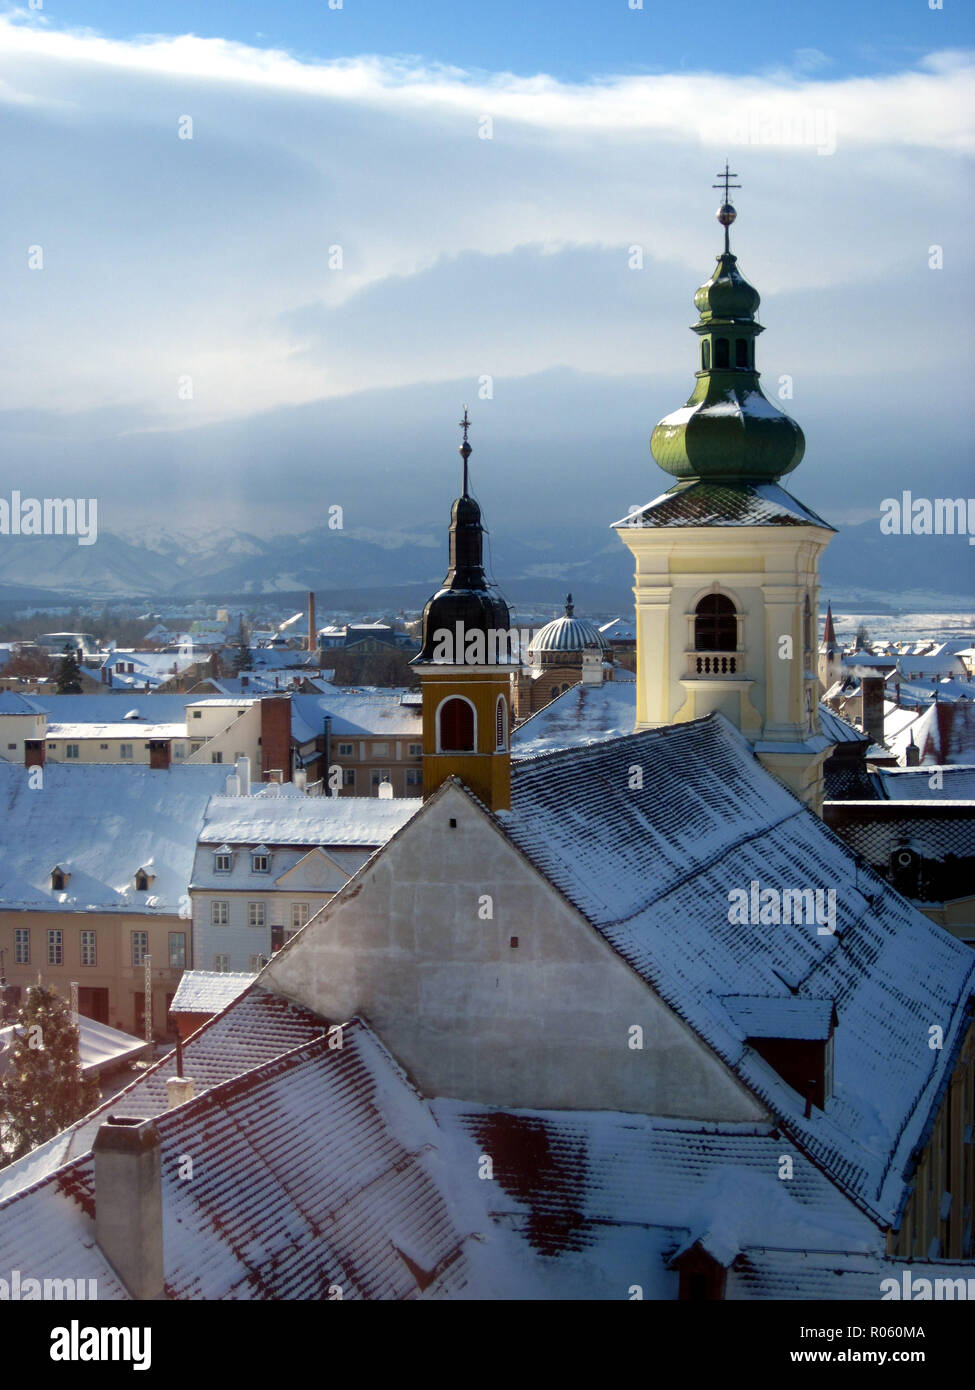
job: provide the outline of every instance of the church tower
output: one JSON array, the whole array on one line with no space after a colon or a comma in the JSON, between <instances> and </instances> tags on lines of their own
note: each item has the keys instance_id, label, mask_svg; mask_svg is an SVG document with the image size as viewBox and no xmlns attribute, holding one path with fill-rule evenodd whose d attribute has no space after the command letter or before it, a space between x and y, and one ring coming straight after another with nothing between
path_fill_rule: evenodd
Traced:
<instances>
[{"instance_id":1,"label":"church tower","mask_svg":"<svg viewBox=\"0 0 975 1390\"><path fill-rule=\"evenodd\" d=\"M780 478L797 467L805 449L801 428L763 396L755 363L759 293L742 277L729 245L729 230L737 215L728 198L731 177L726 164L723 203L718 212L725 243L712 275L697 291L699 358L695 387L685 406L662 419L652 433L651 450L661 468L678 480L669 490L613 525L634 556L637 640L637 730L683 722L720 709L749 739L762 763L819 813L822 803L822 765L831 747L819 730L816 628L819 558L834 530L778 484Z\"/></svg>"},{"instance_id":2,"label":"church tower","mask_svg":"<svg viewBox=\"0 0 975 1390\"><path fill-rule=\"evenodd\" d=\"M423 797L428 799L448 777L457 776L490 810L510 810L510 749L512 677L521 667L512 651L509 609L494 587L487 582L483 566L483 532L480 508L468 490L468 461L472 450L468 440L469 420L465 407L460 452L463 462L462 495L453 503L449 532L449 568L441 588L426 604L423 615L421 651L413 661L421 680L423 729Z\"/></svg>"},{"instance_id":3,"label":"church tower","mask_svg":"<svg viewBox=\"0 0 975 1390\"><path fill-rule=\"evenodd\" d=\"M842 678L842 648L837 642L830 604L828 604L823 639L819 648L818 674L820 687L823 694Z\"/></svg>"}]
</instances>

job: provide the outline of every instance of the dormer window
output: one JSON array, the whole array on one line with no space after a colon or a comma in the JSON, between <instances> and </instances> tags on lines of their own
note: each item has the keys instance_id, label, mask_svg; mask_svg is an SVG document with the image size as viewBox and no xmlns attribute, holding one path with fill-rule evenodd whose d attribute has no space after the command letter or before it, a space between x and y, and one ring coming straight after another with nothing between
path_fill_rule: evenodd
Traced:
<instances>
[{"instance_id":1,"label":"dormer window","mask_svg":"<svg viewBox=\"0 0 975 1390\"><path fill-rule=\"evenodd\" d=\"M231 873L233 866L233 850L228 846L224 845L214 852L214 873Z\"/></svg>"},{"instance_id":2,"label":"dormer window","mask_svg":"<svg viewBox=\"0 0 975 1390\"><path fill-rule=\"evenodd\" d=\"M270 850L264 845L258 847L251 852L251 856L252 872L264 874L269 873L270 867Z\"/></svg>"},{"instance_id":3,"label":"dormer window","mask_svg":"<svg viewBox=\"0 0 975 1390\"><path fill-rule=\"evenodd\" d=\"M55 866L51 873L51 889L56 892L65 891L67 882L70 875L60 866Z\"/></svg>"},{"instance_id":4,"label":"dormer window","mask_svg":"<svg viewBox=\"0 0 975 1390\"><path fill-rule=\"evenodd\" d=\"M141 868L136 871L134 882L136 891L143 892L148 892L152 876L145 868Z\"/></svg>"}]
</instances>

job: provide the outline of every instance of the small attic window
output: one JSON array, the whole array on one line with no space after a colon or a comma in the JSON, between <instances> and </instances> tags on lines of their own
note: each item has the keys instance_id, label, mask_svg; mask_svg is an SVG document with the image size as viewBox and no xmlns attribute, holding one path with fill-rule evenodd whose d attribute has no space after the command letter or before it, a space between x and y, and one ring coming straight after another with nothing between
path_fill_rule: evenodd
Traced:
<instances>
[{"instance_id":1,"label":"small attic window","mask_svg":"<svg viewBox=\"0 0 975 1390\"><path fill-rule=\"evenodd\" d=\"M59 866L55 866L51 873L51 887L52 891L65 891L69 874Z\"/></svg>"},{"instance_id":2,"label":"small attic window","mask_svg":"<svg viewBox=\"0 0 975 1390\"><path fill-rule=\"evenodd\" d=\"M231 873L233 865L233 851L228 847L224 846L214 852L214 873Z\"/></svg>"},{"instance_id":3,"label":"small attic window","mask_svg":"<svg viewBox=\"0 0 975 1390\"><path fill-rule=\"evenodd\" d=\"M144 868L140 868L135 875L135 891L144 892L148 891L150 883L150 876Z\"/></svg>"},{"instance_id":4,"label":"small attic window","mask_svg":"<svg viewBox=\"0 0 975 1390\"><path fill-rule=\"evenodd\" d=\"M265 874L269 872L270 868L270 852L265 846L261 846L251 852L252 872Z\"/></svg>"}]
</instances>

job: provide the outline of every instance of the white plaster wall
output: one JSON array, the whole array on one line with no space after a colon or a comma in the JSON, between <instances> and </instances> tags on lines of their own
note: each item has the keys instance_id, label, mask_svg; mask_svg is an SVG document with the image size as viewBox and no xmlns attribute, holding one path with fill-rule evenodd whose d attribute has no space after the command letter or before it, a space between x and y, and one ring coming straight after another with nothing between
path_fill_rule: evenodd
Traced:
<instances>
[{"instance_id":1,"label":"white plaster wall","mask_svg":"<svg viewBox=\"0 0 975 1390\"><path fill-rule=\"evenodd\" d=\"M273 988L337 1021L362 1013L425 1093L514 1106L618 1110L710 1119L751 1120L766 1113L712 1052L528 864L463 792L449 784L367 867L356 882L271 961L264 978ZM643 1050L628 1047L630 1025L643 1027ZM493 920L478 918L480 896L493 899Z\"/></svg>"}]
</instances>

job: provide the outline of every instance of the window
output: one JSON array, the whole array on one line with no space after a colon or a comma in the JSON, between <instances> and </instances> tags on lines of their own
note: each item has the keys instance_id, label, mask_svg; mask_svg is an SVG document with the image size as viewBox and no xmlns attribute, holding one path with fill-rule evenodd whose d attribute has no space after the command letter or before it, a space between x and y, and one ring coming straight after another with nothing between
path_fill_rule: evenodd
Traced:
<instances>
[{"instance_id":1,"label":"window","mask_svg":"<svg viewBox=\"0 0 975 1390\"><path fill-rule=\"evenodd\" d=\"M214 873L230 873L232 869L232 852L228 851L218 851L214 853Z\"/></svg>"},{"instance_id":2,"label":"window","mask_svg":"<svg viewBox=\"0 0 975 1390\"><path fill-rule=\"evenodd\" d=\"M60 868L56 868L52 871L51 878L51 883L52 891L64 891L66 886L67 876Z\"/></svg>"},{"instance_id":3,"label":"window","mask_svg":"<svg viewBox=\"0 0 975 1390\"><path fill-rule=\"evenodd\" d=\"M14 932L15 954L15 964L30 964L30 928L16 928Z\"/></svg>"},{"instance_id":4,"label":"window","mask_svg":"<svg viewBox=\"0 0 975 1390\"><path fill-rule=\"evenodd\" d=\"M337 756L354 756L354 744L350 743L339 743L337 746Z\"/></svg>"},{"instance_id":5,"label":"window","mask_svg":"<svg viewBox=\"0 0 975 1390\"><path fill-rule=\"evenodd\" d=\"M694 633L694 646L696 651L722 652L735 651L738 643L736 610L732 601L725 594L711 593L701 599L695 610Z\"/></svg>"},{"instance_id":6,"label":"window","mask_svg":"<svg viewBox=\"0 0 975 1390\"><path fill-rule=\"evenodd\" d=\"M102 743L99 745L100 751L108 751L109 745L106 743Z\"/></svg>"},{"instance_id":7,"label":"window","mask_svg":"<svg viewBox=\"0 0 975 1390\"><path fill-rule=\"evenodd\" d=\"M194 710L192 713L192 717L195 719L202 719L202 711L198 710Z\"/></svg>"},{"instance_id":8,"label":"window","mask_svg":"<svg viewBox=\"0 0 975 1390\"><path fill-rule=\"evenodd\" d=\"M503 697L499 697L497 702L496 711L496 746L498 750L504 750L506 747L506 705Z\"/></svg>"},{"instance_id":9,"label":"window","mask_svg":"<svg viewBox=\"0 0 975 1390\"><path fill-rule=\"evenodd\" d=\"M389 745L385 742L373 742L371 749L371 755L375 757L386 757L389 753Z\"/></svg>"},{"instance_id":10,"label":"window","mask_svg":"<svg viewBox=\"0 0 975 1390\"><path fill-rule=\"evenodd\" d=\"M225 926L229 925L229 902L225 900L212 900L210 905L211 909L211 926Z\"/></svg>"},{"instance_id":11,"label":"window","mask_svg":"<svg viewBox=\"0 0 975 1390\"><path fill-rule=\"evenodd\" d=\"M144 892L149 890L149 878L146 872L140 869L135 876L135 887L137 891Z\"/></svg>"},{"instance_id":12,"label":"window","mask_svg":"<svg viewBox=\"0 0 975 1390\"><path fill-rule=\"evenodd\" d=\"M706 371L710 370L711 364L711 359L710 342L705 339L702 344L702 368Z\"/></svg>"},{"instance_id":13,"label":"window","mask_svg":"<svg viewBox=\"0 0 975 1390\"><path fill-rule=\"evenodd\" d=\"M119 755L121 760L131 760L133 757L133 745L130 743L121 743L119 747Z\"/></svg>"},{"instance_id":14,"label":"window","mask_svg":"<svg viewBox=\"0 0 975 1390\"><path fill-rule=\"evenodd\" d=\"M729 367L729 340L726 338L719 338L715 340L715 364L716 368L720 369Z\"/></svg>"},{"instance_id":15,"label":"window","mask_svg":"<svg viewBox=\"0 0 975 1390\"><path fill-rule=\"evenodd\" d=\"M475 726L474 711L469 702L458 697L453 697L446 700L439 709L439 749L445 752L468 752L475 750Z\"/></svg>"},{"instance_id":16,"label":"window","mask_svg":"<svg viewBox=\"0 0 975 1390\"><path fill-rule=\"evenodd\" d=\"M269 867L270 857L268 852L262 849L252 853L252 872L265 874L269 872Z\"/></svg>"},{"instance_id":17,"label":"window","mask_svg":"<svg viewBox=\"0 0 975 1390\"><path fill-rule=\"evenodd\" d=\"M47 965L52 966L60 966L63 960L62 947L62 931L58 929L49 929L47 933Z\"/></svg>"},{"instance_id":18,"label":"window","mask_svg":"<svg viewBox=\"0 0 975 1390\"><path fill-rule=\"evenodd\" d=\"M305 925L309 918L309 904L305 903L293 903L291 906L291 926L293 930L299 929Z\"/></svg>"},{"instance_id":19,"label":"window","mask_svg":"<svg viewBox=\"0 0 975 1390\"><path fill-rule=\"evenodd\" d=\"M202 746L202 740L192 740L191 743L191 752L194 753L198 751Z\"/></svg>"},{"instance_id":20,"label":"window","mask_svg":"<svg viewBox=\"0 0 975 1390\"><path fill-rule=\"evenodd\" d=\"M80 932L81 963L82 967L94 967L96 963L96 931L89 929L85 929Z\"/></svg>"},{"instance_id":21,"label":"window","mask_svg":"<svg viewBox=\"0 0 975 1390\"><path fill-rule=\"evenodd\" d=\"M743 338L737 338L735 344L735 364L737 368L747 368L749 364L748 340Z\"/></svg>"},{"instance_id":22,"label":"window","mask_svg":"<svg viewBox=\"0 0 975 1390\"><path fill-rule=\"evenodd\" d=\"M408 768L406 771L406 777L405 779L407 787L418 787L422 786L423 776L421 768Z\"/></svg>"},{"instance_id":23,"label":"window","mask_svg":"<svg viewBox=\"0 0 975 1390\"><path fill-rule=\"evenodd\" d=\"M143 966L148 952L148 932L144 931L131 931L131 943L132 967L138 967Z\"/></svg>"},{"instance_id":24,"label":"window","mask_svg":"<svg viewBox=\"0 0 975 1390\"><path fill-rule=\"evenodd\" d=\"M65 755L66 759L71 759L78 760L80 755L78 744L67 743L65 747Z\"/></svg>"},{"instance_id":25,"label":"window","mask_svg":"<svg viewBox=\"0 0 975 1390\"><path fill-rule=\"evenodd\" d=\"M229 972L230 968L230 956L227 954L216 954L213 958L213 970L219 972Z\"/></svg>"},{"instance_id":26,"label":"window","mask_svg":"<svg viewBox=\"0 0 975 1390\"><path fill-rule=\"evenodd\" d=\"M249 955L249 969L251 973L258 973L263 967L266 962L266 958L262 955Z\"/></svg>"},{"instance_id":27,"label":"window","mask_svg":"<svg viewBox=\"0 0 975 1390\"><path fill-rule=\"evenodd\" d=\"M8 743L7 747L9 751L16 750L17 746L16 743Z\"/></svg>"},{"instance_id":28,"label":"window","mask_svg":"<svg viewBox=\"0 0 975 1390\"><path fill-rule=\"evenodd\" d=\"M262 928L266 927L266 904L262 902L248 902L248 926L258 928Z\"/></svg>"},{"instance_id":29,"label":"window","mask_svg":"<svg viewBox=\"0 0 975 1390\"><path fill-rule=\"evenodd\" d=\"M551 689L551 698L554 700L560 694L558 686L553 686Z\"/></svg>"},{"instance_id":30,"label":"window","mask_svg":"<svg viewBox=\"0 0 975 1390\"><path fill-rule=\"evenodd\" d=\"M218 764L223 762L223 755L222 751L211 752L211 763Z\"/></svg>"},{"instance_id":31,"label":"window","mask_svg":"<svg viewBox=\"0 0 975 1390\"><path fill-rule=\"evenodd\" d=\"M182 932L169 932L169 965L171 969L184 969L186 965L186 934Z\"/></svg>"},{"instance_id":32,"label":"window","mask_svg":"<svg viewBox=\"0 0 975 1390\"><path fill-rule=\"evenodd\" d=\"M408 756L413 757L422 757L422 744L418 743L410 743L408 746Z\"/></svg>"},{"instance_id":33,"label":"window","mask_svg":"<svg viewBox=\"0 0 975 1390\"><path fill-rule=\"evenodd\" d=\"M348 787L355 788L356 782L356 776L355 769L342 769L342 787Z\"/></svg>"}]
</instances>

